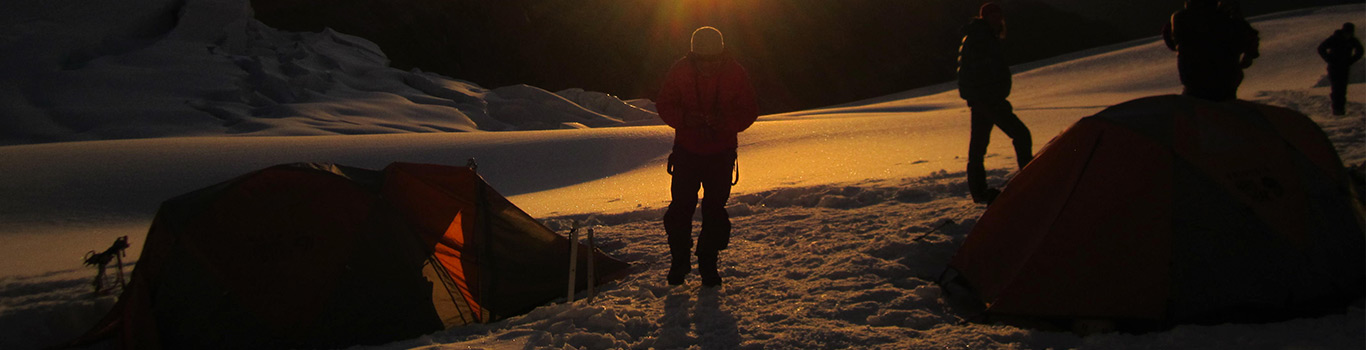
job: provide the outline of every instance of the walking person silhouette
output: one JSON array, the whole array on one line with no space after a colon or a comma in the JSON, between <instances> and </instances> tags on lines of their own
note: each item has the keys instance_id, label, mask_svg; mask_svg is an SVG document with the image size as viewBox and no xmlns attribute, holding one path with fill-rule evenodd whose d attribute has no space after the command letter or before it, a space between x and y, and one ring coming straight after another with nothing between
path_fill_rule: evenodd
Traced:
<instances>
[{"instance_id":1,"label":"walking person silhouette","mask_svg":"<svg viewBox=\"0 0 1366 350\"><path fill-rule=\"evenodd\" d=\"M1341 116L1345 114L1346 97L1351 65L1363 58L1363 45L1355 36L1355 25L1349 22L1343 24L1341 28L1319 45L1317 50L1320 56L1328 65L1328 75L1331 85L1330 95L1332 106L1332 114Z\"/></svg>"},{"instance_id":2,"label":"walking person silhouette","mask_svg":"<svg viewBox=\"0 0 1366 350\"><path fill-rule=\"evenodd\" d=\"M1005 18L1001 7L992 1L980 6L979 16L972 19L963 28L964 36L959 51L957 75L960 95L967 103L971 112L971 129L967 167L968 187L974 202L990 204L1000 193L999 189L987 187L984 160L993 127L999 127L1012 141L1019 167L1023 169L1032 159L1032 141L1030 131L1013 111L1013 107L1007 99L1012 89L1012 77L1002 49L1001 41L1005 36Z\"/></svg>"}]
</instances>

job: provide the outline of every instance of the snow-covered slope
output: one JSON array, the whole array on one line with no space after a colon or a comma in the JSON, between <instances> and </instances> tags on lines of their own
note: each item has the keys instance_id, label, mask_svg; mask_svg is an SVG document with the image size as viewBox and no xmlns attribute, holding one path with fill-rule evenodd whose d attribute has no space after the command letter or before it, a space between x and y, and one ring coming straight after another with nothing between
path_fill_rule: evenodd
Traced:
<instances>
[{"instance_id":1,"label":"snow-covered slope","mask_svg":"<svg viewBox=\"0 0 1366 350\"><path fill-rule=\"evenodd\" d=\"M0 144L166 137L236 135L271 136L296 135L340 135L425 132L529 130L651 124L654 113L631 106L610 95L571 89L558 94L522 84L489 90L475 84L417 70L403 71L388 67L389 60L376 45L364 39L329 30L318 33L284 33L253 20L247 0L221 0L97 2L56 0L21 6L0 22L0 80L5 101L0 107Z\"/></svg>"},{"instance_id":2,"label":"snow-covered slope","mask_svg":"<svg viewBox=\"0 0 1366 350\"><path fill-rule=\"evenodd\" d=\"M58 35L60 25L9 13L0 37L4 63L19 62L34 70L0 76L4 114L0 131L9 142L83 140L0 146L0 283L0 348L37 348L82 332L113 300L90 297L86 279L94 272L79 265L80 256L126 234L131 237L135 257L159 201L272 164L319 160L377 169L392 161L458 164L477 157L482 175L516 204L560 228L569 218L597 221L606 252L635 263L631 276L606 287L596 301L549 305L499 323L446 331L377 348L848 348L1352 348L1366 348L1366 316L1359 305L1321 318L1257 325L1186 326L1146 335L1105 334L1088 337L999 326L960 325L931 282L983 209L967 200L962 175L968 128L967 110L951 86L931 87L839 107L764 117L740 137L740 178L730 209L736 220L735 238L724 256L725 289L664 288L662 278L667 254L657 220L668 197L668 176L663 169L673 133L665 126L456 133L420 132L478 125L487 118L512 126L560 127L571 121L587 126L648 123L649 118L590 93L567 91L554 95L528 86L490 89L431 74L382 68L378 49L340 33L282 33L249 21L218 22L223 16L196 17L198 6L231 14L233 1L188 1L177 26L136 25L157 34L178 27L172 36L111 35L112 39L41 42L17 34ZM1152 38L1015 67L1014 105L1035 136L1035 149L1077 120L1114 103L1145 96L1180 92L1173 54ZM1322 66L1312 49L1343 22L1363 19L1366 4L1289 12L1253 19L1262 36L1262 58L1249 70L1239 97L1298 109L1320 122L1349 165L1366 163L1365 85L1352 85L1348 117L1329 116ZM23 7L17 13L81 13L111 33L140 33L67 0ZM1015 167L1000 133L986 163L996 183ZM73 49L104 42L109 49L67 69ZM112 14L159 23L156 2L136 2L143 10ZM240 36L210 42L208 28L239 30ZM221 23L217 28L184 23Z\"/></svg>"}]
</instances>

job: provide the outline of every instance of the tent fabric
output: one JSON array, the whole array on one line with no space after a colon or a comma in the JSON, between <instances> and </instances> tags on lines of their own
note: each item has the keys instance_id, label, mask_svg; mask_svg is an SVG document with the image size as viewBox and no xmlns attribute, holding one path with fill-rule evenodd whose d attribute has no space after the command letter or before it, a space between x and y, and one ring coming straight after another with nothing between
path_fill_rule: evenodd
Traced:
<instances>
[{"instance_id":1,"label":"tent fabric","mask_svg":"<svg viewBox=\"0 0 1366 350\"><path fill-rule=\"evenodd\" d=\"M132 277L113 309L86 335L73 345L116 336L124 349L189 348L313 348L385 343L470 323L490 322L525 312L565 294L570 241L545 227L491 188L471 168L394 162L381 172L328 164L293 164L270 167L166 201L154 219ZM592 258L599 270L597 284L625 274L627 264L578 243L580 266ZM577 289L587 288L586 270L580 268Z\"/></svg>"},{"instance_id":2,"label":"tent fabric","mask_svg":"<svg viewBox=\"0 0 1366 350\"><path fill-rule=\"evenodd\" d=\"M1253 321L1309 314L1346 304L1366 293L1366 238L1359 204L1351 198L1347 174L1331 143L1313 121L1296 111L1241 101L1218 103L1173 95L1144 98L1117 105L1079 121L1050 142L1010 182L998 199L985 211L949 265L948 275L964 286L987 315L1038 317L1048 319L1112 319L1167 323Z\"/></svg>"}]
</instances>

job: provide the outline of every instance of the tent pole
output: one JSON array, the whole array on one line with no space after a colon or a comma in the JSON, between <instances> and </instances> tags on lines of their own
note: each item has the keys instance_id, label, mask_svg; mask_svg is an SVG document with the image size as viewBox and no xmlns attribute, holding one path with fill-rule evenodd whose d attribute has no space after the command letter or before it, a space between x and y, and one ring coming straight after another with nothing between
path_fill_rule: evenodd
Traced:
<instances>
[{"instance_id":1,"label":"tent pole","mask_svg":"<svg viewBox=\"0 0 1366 350\"><path fill-rule=\"evenodd\" d=\"M467 165L474 175L477 197L475 201L477 210L479 229L480 233L477 243L479 251L476 261L477 266L475 278L478 282L478 296L475 301L481 305L478 314L481 321L486 322L495 318L500 315L492 315L486 307L486 300L491 299L494 292L492 274L487 272L497 269L495 261L489 255L489 249L490 241L494 239L492 229L493 223L487 197L487 184L477 172L478 166L474 158L469 158Z\"/></svg>"},{"instance_id":2,"label":"tent pole","mask_svg":"<svg viewBox=\"0 0 1366 350\"><path fill-rule=\"evenodd\" d=\"M569 261L567 295L566 299L568 303L572 303L575 299L575 289L577 270L577 258L578 253L577 240L577 232L579 228L577 222L569 233Z\"/></svg>"},{"instance_id":3,"label":"tent pole","mask_svg":"<svg viewBox=\"0 0 1366 350\"><path fill-rule=\"evenodd\" d=\"M597 250L594 239L594 227L589 227L587 231L587 238L589 247L587 261L587 275L586 279L588 292L587 299L591 302L595 295L595 288L596 280L594 263Z\"/></svg>"}]
</instances>

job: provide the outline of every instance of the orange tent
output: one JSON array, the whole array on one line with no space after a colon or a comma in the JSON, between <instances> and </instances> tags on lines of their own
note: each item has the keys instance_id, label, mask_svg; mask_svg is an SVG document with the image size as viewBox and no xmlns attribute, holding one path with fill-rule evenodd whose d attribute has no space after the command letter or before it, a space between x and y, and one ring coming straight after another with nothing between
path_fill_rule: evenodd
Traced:
<instances>
[{"instance_id":1,"label":"orange tent","mask_svg":"<svg viewBox=\"0 0 1366 350\"><path fill-rule=\"evenodd\" d=\"M112 311L77 344L117 336L125 349L187 348L314 348L386 343L464 324L500 320L564 296L568 281L569 240L551 231L493 190L470 168L395 162L381 172L326 164L279 165L255 172L166 201L157 213L130 281ZM581 244L580 265L594 258L601 283L625 272L628 264L599 253L587 254L589 248ZM586 270L580 268L577 288L587 288Z\"/></svg>"},{"instance_id":2,"label":"orange tent","mask_svg":"<svg viewBox=\"0 0 1366 350\"><path fill-rule=\"evenodd\" d=\"M1366 294L1366 242L1360 204L1353 199L1347 173L1330 141L1313 121L1296 111L1241 101L1217 103L1179 96L1156 96L1123 103L1083 119L1052 140L1015 178L980 218L942 277L949 291L962 287L987 316L1024 316L1047 319L1107 319L1152 324L1258 321L1312 314L1343 305Z\"/></svg>"}]
</instances>

